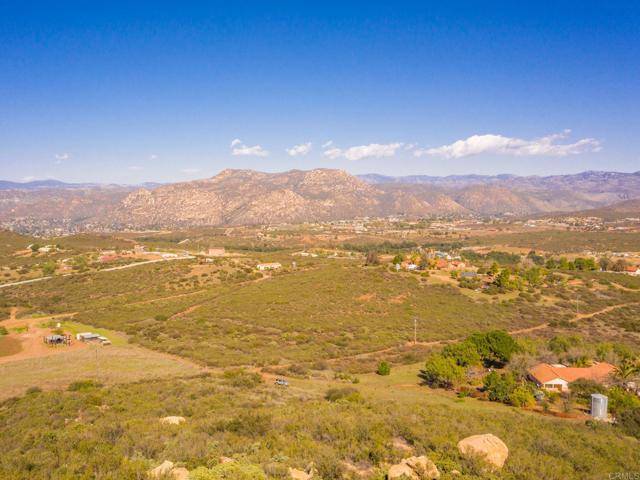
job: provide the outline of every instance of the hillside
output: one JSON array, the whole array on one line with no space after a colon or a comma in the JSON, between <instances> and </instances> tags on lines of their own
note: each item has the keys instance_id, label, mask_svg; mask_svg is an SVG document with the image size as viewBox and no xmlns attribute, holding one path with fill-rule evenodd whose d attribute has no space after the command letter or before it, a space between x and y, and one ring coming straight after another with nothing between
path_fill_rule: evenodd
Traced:
<instances>
[{"instance_id":1,"label":"hillside","mask_svg":"<svg viewBox=\"0 0 640 480\"><path fill-rule=\"evenodd\" d=\"M530 214L580 211L603 207L640 196L640 173L590 172L574 175L542 177L519 177L508 175L489 177L475 175L444 177L415 176L394 178L377 175L354 176L342 170L321 169L275 173L228 169L211 178L164 185L150 184L144 187L55 184L50 182L37 188L33 186L0 190L0 221L5 227L31 233L48 228L67 228L91 225L113 228L176 227L265 224L336 220L368 216L383 216L401 214L416 217L435 215L479 215Z\"/></svg>"},{"instance_id":2,"label":"hillside","mask_svg":"<svg viewBox=\"0 0 640 480\"><path fill-rule=\"evenodd\" d=\"M627 218L636 218L640 217L640 198L628 200L603 207L583 211L576 214L577 216L600 217L607 221L617 220Z\"/></svg>"}]
</instances>

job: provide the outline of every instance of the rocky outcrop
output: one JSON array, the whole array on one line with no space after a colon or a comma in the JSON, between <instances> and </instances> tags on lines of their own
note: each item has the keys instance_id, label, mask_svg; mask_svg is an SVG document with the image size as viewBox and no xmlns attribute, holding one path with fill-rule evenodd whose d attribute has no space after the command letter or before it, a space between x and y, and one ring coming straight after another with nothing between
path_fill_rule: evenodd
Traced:
<instances>
[{"instance_id":1,"label":"rocky outcrop","mask_svg":"<svg viewBox=\"0 0 640 480\"><path fill-rule=\"evenodd\" d=\"M465 438L458 443L458 448L462 455L469 457L480 457L496 469L501 469L507 459L509 451L505 443L499 438L492 434L483 434L481 435L475 435Z\"/></svg>"},{"instance_id":2,"label":"rocky outcrop","mask_svg":"<svg viewBox=\"0 0 640 480\"><path fill-rule=\"evenodd\" d=\"M166 460L159 465L148 472L149 479L161 479L170 478L174 480L188 480L189 476L189 472L186 468L182 467L175 467L173 462Z\"/></svg>"},{"instance_id":3,"label":"rocky outcrop","mask_svg":"<svg viewBox=\"0 0 640 480\"><path fill-rule=\"evenodd\" d=\"M306 471L293 468L289 468L288 473L289 471L289 475L292 480L311 480L313 477L313 473L307 473Z\"/></svg>"},{"instance_id":4,"label":"rocky outcrop","mask_svg":"<svg viewBox=\"0 0 640 480\"><path fill-rule=\"evenodd\" d=\"M432 479L434 480L440 478L440 474L435 464L425 456L414 456L403 459L399 464L393 465L389 468L387 475L389 480L407 478L413 480L421 480Z\"/></svg>"},{"instance_id":5,"label":"rocky outcrop","mask_svg":"<svg viewBox=\"0 0 640 480\"><path fill-rule=\"evenodd\" d=\"M168 416L160 419L160 423L162 424L171 425L179 425L185 422L186 420L184 417L180 416Z\"/></svg>"}]
</instances>

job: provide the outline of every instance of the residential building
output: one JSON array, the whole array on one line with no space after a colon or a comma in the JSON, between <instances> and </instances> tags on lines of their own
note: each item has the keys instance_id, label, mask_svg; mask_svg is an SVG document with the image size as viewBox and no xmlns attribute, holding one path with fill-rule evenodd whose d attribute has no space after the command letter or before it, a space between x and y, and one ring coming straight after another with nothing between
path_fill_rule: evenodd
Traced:
<instances>
[{"instance_id":1,"label":"residential building","mask_svg":"<svg viewBox=\"0 0 640 480\"><path fill-rule=\"evenodd\" d=\"M553 364L541 363L531 368L528 372L530 377L538 386L547 390L554 390L562 392L569 392L569 384L579 379L583 379L592 380L599 383L607 383L611 375L615 369L614 365L604 362L597 362L588 367L570 367L560 364Z\"/></svg>"}]
</instances>

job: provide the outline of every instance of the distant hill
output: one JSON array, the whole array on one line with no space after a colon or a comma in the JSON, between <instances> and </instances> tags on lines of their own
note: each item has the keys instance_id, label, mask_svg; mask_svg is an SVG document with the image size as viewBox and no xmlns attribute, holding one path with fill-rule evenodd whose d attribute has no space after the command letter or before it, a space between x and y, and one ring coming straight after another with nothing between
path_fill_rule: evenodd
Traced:
<instances>
[{"instance_id":1,"label":"distant hill","mask_svg":"<svg viewBox=\"0 0 640 480\"><path fill-rule=\"evenodd\" d=\"M587 216L600 217L609 221L627 218L640 218L640 198L637 198L594 209L582 211L575 214L577 216Z\"/></svg>"},{"instance_id":2,"label":"distant hill","mask_svg":"<svg viewBox=\"0 0 640 480\"><path fill-rule=\"evenodd\" d=\"M162 185L162 183L151 182L147 182L139 185L127 186L112 184L86 183L68 183L53 179L48 179L44 180L37 180L26 182L17 182L2 180L0 180L0 190L26 190L49 189L76 189L99 188L119 188L128 187L132 188L136 187L155 188Z\"/></svg>"},{"instance_id":3,"label":"distant hill","mask_svg":"<svg viewBox=\"0 0 640 480\"><path fill-rule=\"evenodd\" d=\"M640 197L640 173L592 172L570 175L520 177L511 175L486 176L470 175L439 177L426 176L390 177L374 174L356 177L342 170L320 169L305 171L298 170L276 173L229 169L207 179L162 185L152 183L139 186L72 184L54 181L31 182L27 184L3 183L13 187L0 189L0 221L10 227L18 221L26 232L44 222L69 224L104 225L121 228L209 226L306 222L402 214L414 217L449 214L454 215L525 215L585 211L604 207Z\"/></svg>"},{"instance_id":4,"label":"distant hill","mask_svg":"<svg viewBox=\"0 0 640 480\"><path fill-rule=\"evenodd\" d=\"M78 187L81 185L62 182L57 180L50 179L48 180L39 180L27 182L16 182L0 180L0 190L18 189L21 190L29 190L47 188L73 188ZM87 186L91 184L81 184Z\"/></svg>"}]
</instances>

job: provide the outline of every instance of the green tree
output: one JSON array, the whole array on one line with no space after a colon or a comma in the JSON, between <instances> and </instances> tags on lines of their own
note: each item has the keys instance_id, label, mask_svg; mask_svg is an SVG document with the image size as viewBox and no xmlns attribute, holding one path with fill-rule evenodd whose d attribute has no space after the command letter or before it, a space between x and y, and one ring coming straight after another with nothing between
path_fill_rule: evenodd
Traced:
<instances>
[{"instance_id":1,"label":"green tree","mask_svg":"<svg viewBox=\"0 0 640 480\"><path fill-rule=\"evenodd\" d=\"M392 263L395 264L401 264L404 260L404 256L400 254L396 254L393 258Z\"/></svg>"},{"instance_id":2,"label":"green tree","mask_svg":"<svg viewBox=\"0 0 640 480\"><path fill-rule=\"evenodd\" d=\"M498 262L493 262L490 267L489 272L492 276L495 276L499 271L499 265L496 263Z\"/></svg>"},{"instance_id":3,"label":"green tree","mask_svg":"<svg viewBox=\"0 0 640 480\"><path fill-rule=\"evenodd\" d=\"M459 366L453 358L444 356L440 354L434 354L428 358L425 364L425 368L420 373L420 377L430 386L450 389L460 384L465 379L465 371L463 367Z\"/></svg>"},{"instance_id":4,"label":"green tree","mask_svg":"<svg viewBox=\"0 0 640 480\"><path fill-rule=\"evenodd\" d=\"M502 330L496 330L483 334L477 333L470 336L469 340L475 344L478 352L486 365L503 365L509 362L513 354L519 351L519 347L516 341L506 332Z\"/></svg>"},{"instance_id":5,"label":"green tree","mask_svg":"<svg viewBox=\"0 0 640 480\"><path fill-rule=\"evenodd\" d=\"M472 366L480 364L482 359L475 344L468 340L465 341L448 345L444 348L442 354L446 357L454 359L459 366L464 367Z\"/></svg>"},{"instance_id":6,"label":"green tree","mask_svg":"<svg viewBox=\"0 0 640 480\"><path fill-rule=\"evenodd\" d=\"M513 283L511 280L511 274L509 269L505 269L501 270L499 274L495 277L494 284L502 291L507 291L513 288Z\"/></svg>"}]
</instances>

